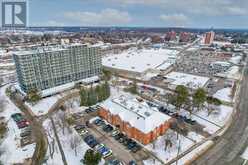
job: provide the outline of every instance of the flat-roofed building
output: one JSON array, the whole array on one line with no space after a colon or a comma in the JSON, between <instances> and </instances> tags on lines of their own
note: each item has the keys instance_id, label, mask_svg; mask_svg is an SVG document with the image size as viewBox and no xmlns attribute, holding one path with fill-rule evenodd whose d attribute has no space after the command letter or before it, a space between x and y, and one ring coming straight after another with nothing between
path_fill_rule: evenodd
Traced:
<instances>
[{"instance_id":1,"label":"flat-roofed building","mask_svg":"<svg viewBox=\"0 0 248 165\"><path fill-rule=\"evenodd\" d=\"M113 125L117 127L130 138L133 138L140 142L140 143L147 144L155 140L160 136L164 134L170 126L170 122L172 118L160 112L155 108L150 107L144 102L140 102L135 98L129 98L123 95L114 99L109 99L101 104L101 108L99 112L99 116L103 118Z\"/></svg>"},{"instance_id":2,"label":"flat-roofed building","mask_svg":"<svg viewBox=\"0 0 248 165\"><path fill-rule=\"evenodd\" d=\"M102 65L101 62L101 54L99 48L95 46L89 46L81 44L69 44L71 45L48 46L41 47L37 47L28 50L16 52L13 54L14 62L15 60L17 74L19 85L22 91L27 92L31 89L37 89L41 91L62 86L66 86L66 84L72 84L91 77L98 76L101 72Z\"/></svg>"}]
</instances>

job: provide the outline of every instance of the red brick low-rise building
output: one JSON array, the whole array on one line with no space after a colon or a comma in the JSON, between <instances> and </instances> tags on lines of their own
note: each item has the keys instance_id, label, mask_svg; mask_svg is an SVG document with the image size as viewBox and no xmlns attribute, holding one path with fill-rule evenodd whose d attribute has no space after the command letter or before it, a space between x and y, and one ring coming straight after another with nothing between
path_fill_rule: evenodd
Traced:
<instances>
[{"instance_id":1,"label":"red brick low-rise building","mask_svg":"<svg viewBox=\"0 0 248 165\"><path fill-rule=\"evenodd\" d=\"M119 128L121 132L125 133L129 138L133 138L142 143L146 145L155 140L160 136L164 134L170 126L171 118L168 116L159 112L157 109L149 107L145 102L140 102L133 98L128 98L124 96L114 99L105 101L101 106L102 107L99 111L99 116L106 120L113 125Z\"/></svg>"}]
</instances>

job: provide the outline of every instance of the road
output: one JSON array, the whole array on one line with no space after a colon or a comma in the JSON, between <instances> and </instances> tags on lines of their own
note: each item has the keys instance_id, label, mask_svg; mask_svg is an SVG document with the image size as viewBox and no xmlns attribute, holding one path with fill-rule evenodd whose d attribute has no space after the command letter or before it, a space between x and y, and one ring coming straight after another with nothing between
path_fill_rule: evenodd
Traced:
<instances>
[{"instance_id":1,"label":"road","mask_svg":"<svg viewBox=\"0 0 248 165\"><path fill-rule=\"evenodd\" d=\"M240 156L248 145L248 68L246 64L244 74L241 84L239 100L237 100L237 112L235 116L232 118L234 119L232 124L229 128L225 134L216 141L215 140L215 145L211 148L203 155L199 158L192 164L197 165L240 165L245 161L240 158Z\"/></svg>"}]
</instances>

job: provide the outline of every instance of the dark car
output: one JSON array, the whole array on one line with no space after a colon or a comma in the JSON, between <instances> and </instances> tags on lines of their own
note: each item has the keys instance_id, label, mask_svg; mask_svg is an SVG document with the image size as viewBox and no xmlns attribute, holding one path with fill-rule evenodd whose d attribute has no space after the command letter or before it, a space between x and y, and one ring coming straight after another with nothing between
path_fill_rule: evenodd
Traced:
<instances>
[{"instance_id":1,"label":"dark car","mask_svg":"<svg viewBox=\"0 0 248 165\"><path fill-rule=\"evenodd\" d=\"M104 164L106 165L123 165L123 163L117 159L111 159L113 160L109 160L109 161Z\"/></svg>"},{"instance_id":2,"label":"dark car","mask_svg":"<svg viewBox=\"0 0 248 165\"><path fill-rule=\"evenodd\" d=\"M125 139L124 140L123 145L128 146L128 144L132 142L134 140L127 138Z\"/></svg>"},{"instance_id":3,"label":"dark car","mask_svg":"<svg viewBox=\"0 0 248 165\"><path fill-rule=\"evenodd\" d=\"M30 125L29 124L28 122L20 122L18 123L17 124L17 125L19 129L24 128Z\"/></svg>"},{"instance_id":4,"label":"dark car","mask_svg":"<svg viewBox=\"0 0 248 165\"><path fill-rule=\"evenodd\" d=\"M24 119L21 113L14 113L16 114L12 114L11 116L14 120L15 122L19 122L23 120Z\"/></svg>"},{"instance_id":5,"label":"dark car","mask_svg":"<svg viewBox=\"0 0 248 165\"><path fill-rule=\"evenodd\" d=\"M135 153L142 149L142 147L140 145L136 144L137 145L130 150L134 153Z\"/></svg>"},{"instance_id":6,"label":"dark car","mask_svg":"<svg viewBox=\"0 0 248 165\"><path fill-rule=\"evenodd\" d=\"M85 125L83 125L79 124L81 125L77 125L73 128L78 131L79 131L83 129L85 129Z\"/></svg>"},{"instance_id":7,"label":"dark car","mask_svg":"<svg viewBox=\"0 0 248 165\"><path fill-rule=\"evenodd\" d=\"M134 142L129 143L127 147L130 151L131 150L137 145L137 143L133 141Z\"/></svg>"},{"instance_id":8,"label":"dark car","mask_svg":"<svg viewBox=\"0 0 248 165\"><path fill-rule=\"evenodd\" d=\"M117 134L114 138L116 139L114 140L119 140L120 138L124 136L124 134L121 133Z\"/></svg>"},{"instance_id":9,"label":"dark car","mask_svg":"<svg viewBox=\"0 0 248 165\"><path fill-rule=\"evenodd\" d=\"M93 139L88 141L88 145L92 148L93 148L99 144L99 143L94 137Z\"/></svg>"},{"instance_id":10,"label":"dark car","mask_svg":"<svg viewBox=\"0 0 248 165\"><path fill-rule=\"evenodd\" d=\"M103 124L105 122L101 119L97 119L93 122L98 126L99 126Z\"/></svg>"},{"instance_id":11,"label":"dark car","mask_svg":"<svg viewBox=\"0 0 248 165\"><path fill-rule=\"evenodd\" d=\"M125 135L123 136L118 140L120 143L124 143L124 142L127 138L127 136Z\"/></svg>"},{"instance_id":12,"label":"dark car","mask_svg":"<svg viewBox=\"0 0 248 165\"><path fill-rule=\"evenodd\" d=\"M107 126L103 127L103 131L107 132L108 133L112 131L113 131L113 127L110 125L105 125Z\"/></svg>"},{"instance_id":13,"label":"dark car","mask_svg":"<svg viewBox=\"0 0 248 165\"><path fill-rule=\"evenodd\" d=\"M89 140L94 138L94 136L93 135L89 135L85 137L84 140L87 144L87 140L88 142Z\"/></svg>"},{"instance_id":14,"label":"dark car","mask_svg":"<svg viewBox=\"0 0 248 165\"><path fill-rule=\"evenodd\" d=\"M31 131L26 131L19 134L21 135L19 136L24 137L29 136L31 133Z\"/></svg>"},{"instance_id":15,"label":"dark car","mask_svg":"<svg viewBox=\"0 0 248 165\"><path fill-rule=\"evenodd\" d=\"M128 165L137 165L137 163L133 160L129 162Z\"/></svg>"}]
</instances>

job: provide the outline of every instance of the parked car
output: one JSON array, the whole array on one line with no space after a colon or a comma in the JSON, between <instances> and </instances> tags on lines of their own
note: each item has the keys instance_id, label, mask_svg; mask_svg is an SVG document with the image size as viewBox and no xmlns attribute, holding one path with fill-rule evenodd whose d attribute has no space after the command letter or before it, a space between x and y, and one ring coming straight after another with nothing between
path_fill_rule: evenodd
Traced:
<instances>
[{"instance_id":1,"label":"parked car","mask_svg":"<svg viewBox=\"0 0 248 165\"><path fill-rule=\"evenodd\" d=\"M98 127L99 126L103 123L105 122L101 119L97 119L94 121L94 125L95 123Z\"/></svg>"},{"instance_id":2,"label":"parked car","mask_svg":"<svg viewBox=\"0 0 248 165\"><path fill-rule=\"evenodd\" d=\"M84 136L84 140L88 145L88 142L92 139L94 139L94 136L93 135L89 135L85 137Z\"/></svg>"},{"instance_id":3,"label":"parked car","mask_svg":"<svg viewBox=\"0 0 248 165\"><path fill-rule=\"evenodd\" d=\"M137 144L137 143L133 141L129 143L128 144L127 148L130 150L132 150Z\"/></svg>"},{"instance_id":4,"label":"parked car","mask_svg":"<svg viewBox=\"0 0 248 165\"><path fill-rule=\"evenodd\" d=\"M124 143L125 140L128 139L126 135L123 136L118 140L120 143Z\"/></svg>"},{"instance_id":5,"label":"parked car","mask_svg":"<svg viewBox=\"0 0 248 165\"><path fill-rule=\"evenodd\" d=\"M137 165L137 163L133 160L129 162L128 165Z\"/></svg>"},{"instance_id":6,"label":"parked car","mask_svg":"<svg viewBox=\"0 0 248 165\"><path fill-rule=\"evenodd\" d=\"M120 131L118 130L114 130L111 135L113 137L120 133Z\"/></svg>"},{"instance_id":7,"label":"parked car","mask_svg":"<svg viewBox=\"0 0 248 165\"><path fill-rule=\"evenodd\" d=\"M88 145L92 148L93 148L99 144L99 142L95 139L93 139L88 142L89 144Z\"/></svg>"},{"instance_id":8,"label":"parked car","mask_svg":"<svg viewBox=\"0 0 248 165\"><path fill-rule=\"evenodd\" d=\"M117 159L111 159L113 160L109 160L109 161L104 164L106 165L124 165L124 163L123 163Z\"/></svg>"},{"instance_id":9,"label":"parked car","mask_svg":"<svg viewBox=\"0 0 248 165\"><path fill-rule=\"evenodd\" d=\"M123 143L123 145L127 146L127 145L133 141L132 139L126 138Z\"/></svg>"},{"instance_id":10,"label":"parked car","mask_svg":"<svg viewBox=\"0 0 248 165\"><path fill-rule=\"evenodd\" d=\"M31 131L31 127L30 126L23 128L21 131L21 133L28 131Z\"/></svg>"},{"instance_id":11,"label":"parked car","mask_svg":"<svg viewBox=\"0 0 248 165\"><path fill-rule=\"evenodd\" d=\"M108 133L112 131L113 129L113 127L112 126L108 124L109 125L107 125L103 127L103 131L107 132Z\"/></svg>"},{"instance_id":12,"label":"parked car","mask_svg":"<svg viewBox=\"0 0 248 165\"><path fill-rule=\"evenodd\" d=\"M73 128L77 131L81 131L79 130L85 129L85 125L79 124L81 125L77 125Z\"/></svg>"},{"instance_id":13,"label":"parked car","mask_svg":"<svg viewBox=\"0 0 248 165\"><path fill-rule=\"evenodd\" d=\"M16 114L12 114L11 116L14 120L15 122L19 122L23 120L24 118L21 113L14 113Z\"/></svg>"},{"instance_id":14,"label":"parked car","mask_svg":"<svg viewBox=\"0 0 248 165\"><path fill-rule=\"evenodd\" d=\"M135 153L142 149L142 147L140 145L136 144L137 145L130 150L134 153Z\"/></svg>"},{"instance_id":15,"label":"parked car","mask_svg":"<svg viewBox=\"0 0 248 165\"><path fill-rule=\"evenodd\" d=\"M84 129L82 129L79 133L80 136L83 136L87 134L88 132L88 130Z\"/></svg>"},{"instance_id":16,"label":"parked car","mask_svg":"<svg viewBox=\"0 0 248 165\"><path fill-rule=\"evenodd\" d=\"M25 137L21 138L21 146L26 146L24 145L30 144L30 139L28 137Z\"/></svg>"},{"instance_id":17,"label":"parked car","mask_svg":"<svg viewBox=\"0 0 248 165\"><path fill-rule=\"evenodd\" d=\"M21 132L20 135L21 137L25 137L30 135L31 133L31 131L27 131L25 132Z\"/></svg>"},{"instance_id":18,"label":"parked car","mask_svg":"<svg viewBox=\"0 0 248 165\"><path fill-rule=\"evenodd\" d=\"M116 139L114 140L119 140L120 138L124 136L124 134L121 133L117 134L114 138Z\"/></svg>"},{"instance_id":19,"label":"parked car","mask_svg":"<svg viewBox=\"0 0 248 165\"><path fill-rule=\"evenodd\" d=\"M29 123L27 122L19 122L17 125L19 129L25 128L25 127L29 126Z\"/></svg>"}]
</instances>

